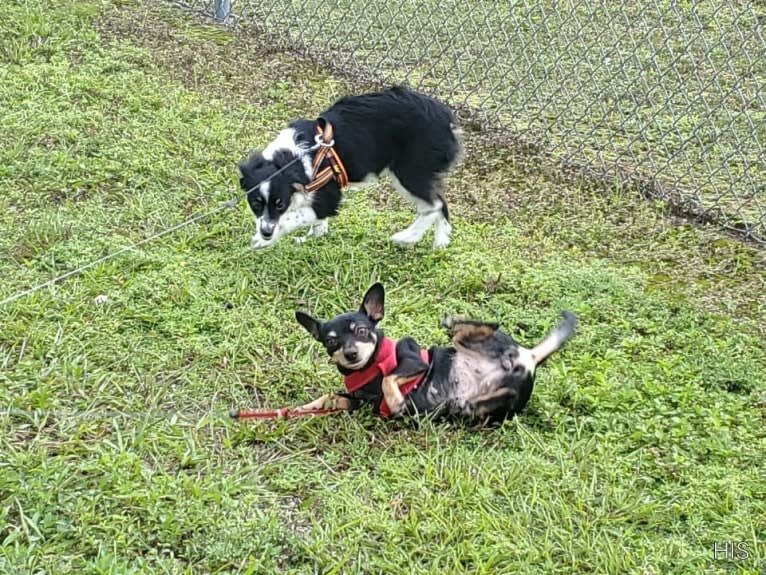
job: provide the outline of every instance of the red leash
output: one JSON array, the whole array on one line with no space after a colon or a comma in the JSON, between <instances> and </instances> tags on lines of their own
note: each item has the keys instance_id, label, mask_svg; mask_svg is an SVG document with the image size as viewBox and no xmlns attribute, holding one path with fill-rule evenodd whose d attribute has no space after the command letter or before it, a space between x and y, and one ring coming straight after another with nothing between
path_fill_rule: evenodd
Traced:
<instances>
[{"instance_id":1,"label":"red leash","mask_svg":"<svg viewBox=\"0 0 766 575\"><path fill-rule=\"evenodd\" d=\"M326 415L348 410L338 408L323 408L310 410L306 410L293 408L282 408L273 410L240 410L234 409L230 411L229 415L234 419L242 420L253 419L272 419L293 418L311 416Z\"/></svg>"}]
</instances>

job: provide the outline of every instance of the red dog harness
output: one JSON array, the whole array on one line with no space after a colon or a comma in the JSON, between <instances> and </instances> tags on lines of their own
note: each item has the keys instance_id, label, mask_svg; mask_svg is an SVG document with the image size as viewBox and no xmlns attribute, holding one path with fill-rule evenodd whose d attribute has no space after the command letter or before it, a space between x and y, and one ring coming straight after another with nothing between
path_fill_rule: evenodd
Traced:
<instances>
[{"instance_id":1,"label":"red dog harness","mask_svg":"<svg viewBox=\"0 0 766 575\"><path fill-rule=\"evenodd\" d=\"M370 383L377 377L381 375L385 377L393 372L397 366L396 349L396 343L388 338L384 338L379 347L372 364L363 370L352 373L343 377L344 385L348 392L352 393L364 387ZM422 373L407 381L399 386L402 395L406 396L417 388L426 374ZM387 418L391 416L391 411L384 397L379 406L379 412L382 417ZM421 357L426 364L430 363L427 349L421 349Z\"/></svg>"}]
</instances>

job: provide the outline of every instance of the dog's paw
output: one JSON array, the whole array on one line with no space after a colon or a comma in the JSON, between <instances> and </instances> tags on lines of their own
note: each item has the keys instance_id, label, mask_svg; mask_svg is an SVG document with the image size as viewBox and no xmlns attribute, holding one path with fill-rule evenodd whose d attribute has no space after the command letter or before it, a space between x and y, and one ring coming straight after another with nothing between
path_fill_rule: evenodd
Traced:
<instances>
[{"instance_id":1,"label":"dog's paw","mask_svg":"<svg viewBox=\"0 0 766 575\"><path fill-rule=\"evenodd\" d=\"M408 229L406 229L391 236L392 242L400 246L412 246L416 244L421 240L422 234L416 233Z\"/></svg>"},{"instance_id":2,"label":"dog's paw","mask_svg":"<svg viewBox=\"0 0 766 575\"><path fill-rule=\"evenodd\" d=\"M435 237L433 244L433 250L437 250L445 248L449 245L450 241L449 236L440 236L438 233Z\"/></svg>"},{"instance_id":3,"label":"dog's paw","mask_svg":"<svg viewBox=\"0 0 766 575\"><path fill-rule=\"evenodd\" d=\"M436 250L446 247L450 242L450 238L452 230L451 224L447 220L443 219L438 222L436 226L433 244L433 249Z\"/></svg>"},{"instance_id":4,"label":"dog's paw","mask_svg":"<svg viewBox=\"0 0 766 575\"><path fill-rule=\"evenodd\" d=\"M266 248L274 244L274 239L272 238L267 240L263 238L260 234L256 234L251 238L250 247L255 250L262 249Z\"/></svg>"},{"instance_id":5,"label":"dog's paw","mask_svg":"<svg viewBox=\"0 0 766 575\"><path fill-rule=\"evenodd\" d=\"M310 233L315 237L321 237L325 235L329 232L329 224L327 220L322 220L317 223L312 225Z\"/></svg>"},{"instance_id":6,"label":"dog's paw","mask_svg":"<svg viewBox=\"0 0 766 575\"><path fill-rule=\"evenodd\" d=\"M390 375L383 378L382 383L382 391L386 402L392 416L398 416L403 410L405 401L400 389L399 386L407 380L395 375Z\"/></svg>"},{"instance_id":7,"label":"dog's paw","mask_svg":"<svg viewBox=\"0 0 766 575\"><path fill-rule=\"evenodd\" d=\"M323 220L309 227L306 233L302 236L294 238L296 243L301 244L305 243L309 238L314 237L318 238L327 234L329 230L329 225L327 221Z\"/></svg>"}]
</instances>

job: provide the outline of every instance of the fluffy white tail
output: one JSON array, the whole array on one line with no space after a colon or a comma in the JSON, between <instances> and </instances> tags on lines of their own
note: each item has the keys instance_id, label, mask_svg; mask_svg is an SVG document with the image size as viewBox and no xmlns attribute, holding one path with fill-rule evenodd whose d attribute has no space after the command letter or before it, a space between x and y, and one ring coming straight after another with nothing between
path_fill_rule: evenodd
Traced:
<instances>
[{"instance_id":1,"label":"fluffy white tail","mask_svg":"<svg viewBox=\"0 0 766 575\"><path fill-rule=\"evenodd\" d=\"M573 335L577 324L577 317L570 312L566 311L562 313L563 319L551 332L545 339L532 349L531 352L536 367L542 363L552 354L560 349Z\"/></svg>"}]
</instances>

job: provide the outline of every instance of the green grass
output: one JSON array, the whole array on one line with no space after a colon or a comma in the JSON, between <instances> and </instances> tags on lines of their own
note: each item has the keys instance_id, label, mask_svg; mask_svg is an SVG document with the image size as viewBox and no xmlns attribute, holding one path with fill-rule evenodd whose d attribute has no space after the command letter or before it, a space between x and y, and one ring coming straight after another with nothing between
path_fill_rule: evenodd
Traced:
<instances>
[{"instance_id":1,"label":"green grass","mask_svg":"<svg viewBox=\"0 0 766 575\"><path fill-rule=\"evenodd\" d=\"M264 253L247 249L252 222L243 206L0 309L0 573L31 573L762 573L766 562L766 443L765 254L707 230L671 221L661 210L615 187L608 195L537 172L506 150L483 147L480 136L470 133L468 162L448 181L456 229L450 249L434 254L427 245L408 251L393 248L387 237L410 222L412 213L384 186L353 197L326 237L299 247L289 240ZM235 37L170 10L109 1L41 0L0 4L0 299L214 206L236 191L235 162L297 114L314 114L349 85L252 37ZM447 342L437 323L446 311L497 319L522 342L535 342L554 324L560 309L572 309L582 320L576 337L540 371L534 396L524 415L494 431L380 421L367 414L240 425L226 419L228 408L300 403L339 386L340 380L316 345L291 317L297 307L325 317L350 308L375 279L389 288L385 330L393 337L411 334L424 343ZM713 561L712 544L743 540L751 551L747 561Z\"/></svg>"}]
</instances>

